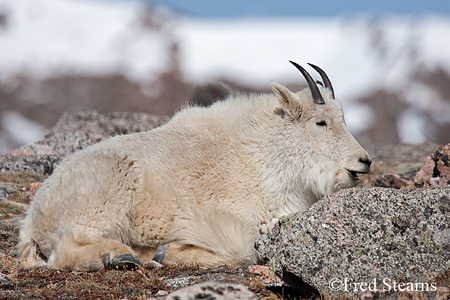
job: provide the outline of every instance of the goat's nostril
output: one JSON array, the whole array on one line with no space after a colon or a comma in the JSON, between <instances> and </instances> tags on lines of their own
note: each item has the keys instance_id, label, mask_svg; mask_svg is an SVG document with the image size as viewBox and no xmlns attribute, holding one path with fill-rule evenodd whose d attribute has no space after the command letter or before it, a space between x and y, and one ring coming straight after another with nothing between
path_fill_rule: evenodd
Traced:
<instances>
[{"instance_id":1,"label":"goat's nostril","mask_svg":"<svg viewBox=\"0 0 450 300\"><path fill-rule=\"evenodd\" d=\"M370 167L370 166L372 162L373 161L369 158L360 158L359 160L360 162L365 164Z\"/></svg>"}]
</instances>

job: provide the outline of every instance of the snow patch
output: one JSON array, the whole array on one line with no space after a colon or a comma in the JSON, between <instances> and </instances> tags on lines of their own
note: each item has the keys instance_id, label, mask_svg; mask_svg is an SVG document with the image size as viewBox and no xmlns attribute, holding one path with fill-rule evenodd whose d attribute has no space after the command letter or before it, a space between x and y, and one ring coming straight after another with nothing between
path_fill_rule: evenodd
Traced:
<instances>
[{"instance_id":1,"label":"snow patch","mask_svg":"<svg viewBox=\"0 0 450 300\"><path fill-rule=\"evenodd\" d=\"M414 109L408 109L403 112L397 122L398 130L398 134L400 138L403 143L421 143L426 141L429 134L427 134L427 123L424 117L421 113Z\"/></svg>"},{"instance_id":2,"label":"snow patch","mask_svg":"<svg viewBox=\"0 0 450 300\"><path fill-rule=\"evenodd\" d=\"M24 0L0 0L0 9L7 14L7 20L6 29L0 32L0 79L4 80L9 76L19 73L26 73L38 78L66 74L103 74L120 72L134 80L149 80L165 69L168 62L167 49L172 42L163 32L146 28L140 21L144 16L146 7L137 2L93 1L77 0L36 0L32 1Z\"/></svg>"},{"instance_id":3,"label":"snow patch","mask_svg":"<svg viewBox=\"0 0 450 300\"><path fill-rule=\"evenodd\" d=\"M11 111L1 112L1 126L7 135L16 142L24 145L29 143L43 139L44 137L45 128L39 124L30 120L15 112Z\"/></svg>"}]
</instances>

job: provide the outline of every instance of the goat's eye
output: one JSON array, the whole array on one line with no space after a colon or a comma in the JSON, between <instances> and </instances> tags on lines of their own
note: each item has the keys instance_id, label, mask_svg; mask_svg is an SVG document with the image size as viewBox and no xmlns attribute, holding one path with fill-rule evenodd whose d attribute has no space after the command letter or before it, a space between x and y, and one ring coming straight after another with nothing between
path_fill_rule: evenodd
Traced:
<instances>
[{"instance_id":1,"label":"goat's eye","mask_svg":"<svg viewBox=\"0 0 450 300\"><path fill-rule=\"evenodd\" d=\"M316 122L316 125L321 126L327 126L327 123L324 121L319 121L321 122Z\"/></svg>"}]
</instances>

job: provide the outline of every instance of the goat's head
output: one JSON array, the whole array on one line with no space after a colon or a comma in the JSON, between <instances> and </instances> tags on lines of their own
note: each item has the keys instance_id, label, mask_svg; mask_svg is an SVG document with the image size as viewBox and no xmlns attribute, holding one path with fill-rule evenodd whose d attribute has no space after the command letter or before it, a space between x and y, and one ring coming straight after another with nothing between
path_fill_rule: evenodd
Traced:
<instances>
[{"instance_id":1,"label":"goat's head","mask_svg":"<svg viewBox=\"0 0 450 300\"><path fill-rule=\"evenodd\" d=\"M283 145L290 149L288 155L295 156L301 152L304 167L314 170L308 172L311 178L309 184L319 194L327 194L345 187L353 187L359 182L358 173L366 173L370 171L371 158L348 131L346 127L341 104L334 97L334 91L330 80L323 70L314 65L310 64L321 76L324 86L319 82L315 82L307 71L296 63L290 62L302 73L310 87L294 94L281 84L271 82L272 89L277 96L281 105L281 111L285 124L285 130L289 131L289 136L294 139L289 139L289 145Z\"/></svg>"}]
</instances>

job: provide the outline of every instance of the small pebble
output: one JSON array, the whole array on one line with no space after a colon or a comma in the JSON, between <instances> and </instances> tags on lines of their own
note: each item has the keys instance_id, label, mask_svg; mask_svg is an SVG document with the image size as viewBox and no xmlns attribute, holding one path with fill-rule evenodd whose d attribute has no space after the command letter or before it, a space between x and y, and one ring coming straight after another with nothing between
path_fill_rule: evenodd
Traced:
<instances>
[{"instance_id":1,"label":"small pebble","mask_svg":"<svg viewBox=\"0 0 450 300\"><path fill-rule=\"evenodd\" d=\"M164 265L160 263L153 260L150 260L148 263L148 268L153 269L161 269L163 266Z\"/></svg>"},{"instance_id":2,"label":"small pebble","mask_svg":"<svg viewBox=\"0 0 450 300\"><path fill-rule=\"evenodd\" d=\"M10 278L6 275L2 273L0 273L0 285L8 284L11 280L11 278Z\"/></svg>"},{"instance_id":3,"label":"small pebble","mask_svg":"<svg viewBox=\"0 0 450 300\"><path fill-rule=\"evenodd\" d=\"M158 297L161 296L165 296L169 294L169 292L165 290L160 290L154 295Z\"/></svg>"},{"instance_id":4,"label":"small pebble","mask_svg":"<svg viewBox=\"0 0 450 300\"><path fill-rule=\"evenodd\" d=\"M3 199L7 200L8 198L7 192L3 189L0 189L0 200Z\"/></svg>"}]
</instances>

